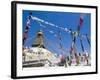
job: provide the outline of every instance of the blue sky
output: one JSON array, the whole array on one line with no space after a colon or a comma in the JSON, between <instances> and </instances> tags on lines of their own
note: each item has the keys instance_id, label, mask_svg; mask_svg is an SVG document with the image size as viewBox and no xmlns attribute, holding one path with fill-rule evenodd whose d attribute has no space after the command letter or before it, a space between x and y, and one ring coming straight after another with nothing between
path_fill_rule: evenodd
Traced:
<instances>
[{"instance_id":1,"label":"blue sky","mask_svg":"<svg viewBox=\"0 0 100 80\"><path fill-rule=\"evenodd\" d=\"M48 30L46 31L45 29L44 34L44 36L45 44L47 48L48 49L53 52L59 54L63 54L61 53L68 54L67 50L69 50L72 43L72 39L70 34L66 32L62 31L64 30L59 30L60 29L44 24L43 25L47 27ZM80 16L81 13L77 13L61 12L57 12L41 11L31 11L33 16L35 16L39 18L55 24L62 27L70 29L72 29L72 31L77 31L77 27L79 22ZM38 31L43 29L44 28L40 26L38 22L31 19L31 25L28 35L28 40L27 38L25 45L23 46L31 46L33 44L34 40L36 37L36 35ZM85 14L83 25L80 31L81 34L88 34L89 38L90 37L91 27L90 23L91 17L91 15L87 13L83 13ZM26 25L27 20L27 16L29 16L30 11L28 10L23 10L23 33L24 33ZM82 50L79 38L79 36L76 41L76 46L78 53L81 52L82 52ZM52 34L47 31L51 31L49 30L55 31L53 32L58 33L60 31L61 33L61 37L62 41L61 41ZM82 39L83 43L85 49L90 53L90 47L86 39ZM59 42L61 42L62 46L63 46L64 50L60 49Z\"/></svg>"}]
</instances>

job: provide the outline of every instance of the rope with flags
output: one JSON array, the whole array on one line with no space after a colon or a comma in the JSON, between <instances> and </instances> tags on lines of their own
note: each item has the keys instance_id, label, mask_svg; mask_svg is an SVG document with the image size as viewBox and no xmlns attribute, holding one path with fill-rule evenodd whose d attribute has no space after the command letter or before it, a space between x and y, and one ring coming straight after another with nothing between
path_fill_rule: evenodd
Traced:
<instances>
[{"instance_id":1,"label":"rope with flags","mask_svg":"<svg viewBox=\"0 0 100 80\"><path fill-rule=\"evenodd\" d=\"M81 14L80 19L79 19L79 24L78 24L78 27L76 32L73 32L71 29L65 28L56 25L52 23L39 18L34 16L32 16L32 13L30 13L30 16L28 16L28 18L27 18L27 25L26 25L26 29L25 29L24 36L23 36L23 46L28 36L28 32L30 28L30 17L32 20L36 20L40 24L40 26L42 26L43 27L43 30L48 30L48 28L45 26L43 24L46 24L50 26L54 27L69 33L72 35L72 39L74 43L76 42L76 39L78 35L79 37L82 36L82 37L86 37L89 44L90 45L90 41L89 41L89 38L87 37L87 35L82 35L80 34L80 30L82 27L83 26L83 22L85 21L83 20L84 19L84 14ZM55 32L54 31L50 30L48 32L49 32L54 35L55 37L58 37L59 41L62 41L62 39L61 39L61 35L59 37L57 33L55 34ZM61 42L60 42L60 48L62 48L62 45ZM73 46L71 46L71 49L73 48ZM42 24L42 23L44 23Z\"/></svg>"},{"instance_id":2,"label":"rope with flags","mask_svg":"<svg viewBox=\"0 0 100 80\"><path fill-rule=\"evenodd\" d=\"M55 53L58 52L54 49L57 49L59 52L61 49L61 53L66 53L66 50L62 48L63 49L59 48L60 44L59 46L56 40L54 43L55 44L52 44L53 42L47 38L46 34L44 38L43 38L45 42L44 43L49 45L49 47L50 45L54 52L55 50Z\"/></svg>"},{"instance_id":3,"label":"rope with flags","mask_svg":"<svg viewBox=\"0 0 100 80\"><path fill-rule=\"evenodd\" d=\"M81 28L82 28L84 20L84 16L86 15L82 14L81 13L78 26L77 30L79 34Z\"/></svg>"},{"instance_id":4,"label":"rope with flags","mask_svg":"<svg viewBox=\"0 0 100 80\"><path fill-rule=\"evenodd\" d=\"M52 23L39 18L34 16L31 16L32 19L38 21L39 23L43 23L48 25L62 30L66 32L70 32L68 33L72 32L67 28L64 28L59 26Z\"/></svg>"},{"instance_id":5,"label":"rope with flags","mask_svg":"<svg viewBox=\"0 0 100 80\"><path fill-rule=\"evenodd\" d=\"M32 17L28 16L27 19L27 23L24 34L23 35L23 46L25 42L28 37L28 33L30 28L30 18Z\"/></svg>"},{"instance_id":6,"label":"rope with flags","mask_svg":"<svg viewBox=\"0 0 100 80\"><path fill-rule=\"evenodd\" d=\"M82 41L82 39L80 37L80 41L83 53L85 51Z\"/></svg>"},{"instance_id":7,"label":"rope with flags","mask_svg":"<svg viewBox=\"0 0 100 80\"><path fill-rule=\"evenodd\" d=\"M83 25L84 20L84 16L86 15L82 14L80 16L79 23L77 29L78 37L80 35L80 31ZM82 50L84 53L84 47L82 42L82 38L80 36L80 41Z\"/></svg>"},{"instance_id":8,"label":"rope with flags","mask_svg":"<svg viewBox=\"0 0 100 80\"><path fill-rule=\"evenodd\" d=\"M89 38L86 33L86 38L89 45L91 46Z\"/></svg>"},{"instance_id":9,"label":"rope with flags","mask_svg":"<svg viewBox=\"0 0 100 80\"><path fill-rule=\"evenodd\" d=\"M58 32L58 38L60 42L59 43L61 50L63 47L61 42L62 42L61 32L59 30Z\"/></svg>"},{"instance_id":10,"label":"rope with flags","mask_svg":"<svg viewBox=\"0 0 100 80\"><path fill-rule=\"evenodd\" d=\"M32 36L28 38L27 39L24 44L24 45L29 44L30 41L35 39L36 37L37 36Z\"/></svg>"},{"instance_id":11,"label":"rope with flags","mask_svg":"<svg viewBox=\"0 0 100 80\"><path fill-rule=\"evenodd\" d=\"M77 30L78 31L74 32L70 29L62 27L59 26L52 23L39 18L35 16L33 16L31 15L32 20L36 20L42 27L44 27L45 30L47 28L43 25L40 23L47 24L48 25L59 29L69 33L73 35L74 35L74 37L73 41L75 42L77 36L81 36L81 35L86 37L86 35L84 35L80 34L80 29L82 28L84 20L85 15L83 14L80 15L79 23L77 29Z\"/></svg>"},{"instance_id":12,"label":"rope with flags","mask_svg":"<svg viewBox=\"0 0 100 80\"><path fill-rule=\"evenodd\" d=\"M56 32L52 31L54 30L49 30L46 26L42 25L39 21L40 26L43 27L43 32L45 30L52 34L57 38L59 39L59 44L61 49L63 49L62 42L61 44L62 40L61 33L60 31Z\"/></svg>"},{"instance_id":13,"label":"rope with flags","mask_svg":"<svg viewBox=\"0 0 100 80\"><path fill-rule=\"evenodd\" d=\"M74 52L76 60L77 65L79 62L77 51L75 44L76 40L80 33L80 29L82 28L83 24L83 19L84 17L82 13L80 16L80 17L77 29L77 31L73 32L72 31L70 28L71 33L70 31L70 33L72 37L72 44L70 48L70 56L72 53L73 48L74 48ZM84 52L84 46L83 48L82 40L80 40L81 42L82 49Z\"/></svg>"}]
</instances>

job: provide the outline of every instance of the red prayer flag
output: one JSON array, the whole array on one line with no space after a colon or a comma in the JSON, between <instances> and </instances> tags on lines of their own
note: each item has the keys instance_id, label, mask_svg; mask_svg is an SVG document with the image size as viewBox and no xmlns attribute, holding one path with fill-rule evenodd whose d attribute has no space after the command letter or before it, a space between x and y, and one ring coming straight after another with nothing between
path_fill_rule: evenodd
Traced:
<instances>
[{"instance_id":1,"label":"red prayer flag","mask_svg":"<svg viewBox=\"0 0 100 80\"><path fill-rule=\"evenodd\" d=\"M79 26L82 27L83 23L83 19L81 17L80 19Z\"/></svg>"}]
</instances>

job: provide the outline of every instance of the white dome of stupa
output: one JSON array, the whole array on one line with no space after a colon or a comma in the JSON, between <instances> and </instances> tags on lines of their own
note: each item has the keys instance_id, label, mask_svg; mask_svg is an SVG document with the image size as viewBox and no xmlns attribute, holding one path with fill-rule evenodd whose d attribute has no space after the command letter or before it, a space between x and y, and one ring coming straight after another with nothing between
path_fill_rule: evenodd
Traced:
<instances>
[{"instance_id":1,"label":"white dome of stupa","mask_svg":"<svg viewBox=\"0 0 100 80\"><path fill-rule=\"evenodd\" d=\"M49 64L47 62L51 63L52 65L58 63L60 61L53 53L48 50L44 48L34 47L30 47L32 48L28 48L24 49L24 53L25 57L24 62L27 61L25 62L30 61L44 61L44 64Z\"/></svg>"}]
</instances>

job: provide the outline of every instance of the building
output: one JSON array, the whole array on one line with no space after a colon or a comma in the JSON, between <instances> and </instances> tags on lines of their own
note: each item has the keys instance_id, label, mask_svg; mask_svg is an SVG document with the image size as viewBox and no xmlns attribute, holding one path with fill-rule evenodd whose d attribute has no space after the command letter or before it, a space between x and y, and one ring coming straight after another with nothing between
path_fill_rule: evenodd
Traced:
<instances>
[{"instance_id":1,"label":"building","mask_svg":"<svg viewBox=\"0 0 100 80\"><path fill-rule=\"evenodd\" d=\"M37 34L37 36L34 42L33 43L32 47L24 48L23 53L23 67L35 67L50 66L55 66L57 62L58 64L59 60L53 53L46 49L46 48L43 41L43 32L40 30Z\"/></svg>"}]
</instances>

